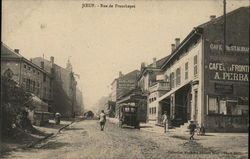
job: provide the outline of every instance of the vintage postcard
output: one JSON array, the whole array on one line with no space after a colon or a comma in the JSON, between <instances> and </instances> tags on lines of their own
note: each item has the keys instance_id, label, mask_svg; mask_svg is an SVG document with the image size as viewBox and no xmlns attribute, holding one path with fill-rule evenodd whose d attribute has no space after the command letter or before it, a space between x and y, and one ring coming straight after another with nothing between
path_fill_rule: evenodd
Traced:
<instances>
[{"instance_id":1,"label":"vintage postcard","mask_svg":"<svg viewBox=\"0 0 250 159\"><path fill-rule=\"evenodd\" d=\"M1 70L0 146L0 158L13 159L27 159L31 158L44 159L152 159L207 159L211 158L232 159L237 158L248 159L249 115L249 21L250 9L248 0L2 0Z\"/></svg>"}]
</instances>

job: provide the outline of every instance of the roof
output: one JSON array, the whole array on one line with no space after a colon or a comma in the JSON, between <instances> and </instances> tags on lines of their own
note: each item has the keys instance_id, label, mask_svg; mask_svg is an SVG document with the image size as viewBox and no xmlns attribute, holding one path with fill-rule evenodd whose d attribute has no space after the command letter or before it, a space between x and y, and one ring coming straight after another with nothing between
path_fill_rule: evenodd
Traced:
<instances>
[{"instance_id":1,"label":"roof","mask_svg":"<svg viewBox=\"0 0 250 159\"><path fill-rule=\"evenodd\" d=\"M156 61L156 67L153 67L153 63L149 65L141 70L139 75L138 78L138 79L142 78L140 77L149 70L155 70L160 71L161 67L170 57L170 55L167 56L162 58Z\"/></svg>"},{"instance_id":2,"label":"roof","mask_svg":"<svg viewBox=\"0 0 250 159\"><path fill-rule=\"evenodd\" d=\"M21 55L17 53L13 50L7 46L7 45L2 42L1 43L1 57L16 58L20 59L22 56Z\"/></svg>"},{"instance_id":3,"label":"roof","mask_svg":"<svg viewBox=\"0 0 250 159\"><path fill-rule=\"evenodd\" d=\"M223 14L222 16L220 16L216 18L213 20L211 20L207 22L197 26L197 28L205 28L210 25L213 24L217 23L222 20L223 20L223 16L224 18ZM227 17L240 11L243 10L249 11L250 7L249 6L247 7L241 7L230 12L226 14L226 18Z\"/></svg>"},{"instance_id":4,"label":"roof","mask_svg":"<svg viewBox=\"0 0 250 159\"><path fill-rule=\"evenodd\" d=\"M119 79L135 79L136 80L140 72L139 70L136 70L132 71L118 78Z\"/></svg>"},{"instance_id":5,"label":"roof","mask_svg":"<svg viewBox=\"0 0 250 159\"><path fill-rule=\"evenodd\" d=\"M139 70L136 70L132 71L120 77L115 78L112 82L111 84L112 86L114 82L120 79L135 79L136 80L140 73L140 71Z\"/></svg>"},{"instance_id":6,"label":"roof","mask_svg":"<svg viewBox=\"0 0 250 159\"><path fill-rule=\"evenodd\" d=\"M1 60L6 60L4 59L13 60L22 60L30 65L31 65L42 72L48 74L49 76L49 73L41 68L37 65L33 63L29 60L24 57L20 54L16 53L14 50L10 49L7 45L2 42L1 43Z\"/></svg>"},{"instance_id":7,"label":"roof","mask_svg":"<svg viewBox=\"0 0 250 159\"><path fill-rule=\"evenodd\" d=\"M167 56L162 58L156 61L156 68L160 68L165 61L171 56L169 55ZM153 63L151 63L151 64L146 67L153 67Z\"/></svg>"},{"instance_id":8,"label":"roof","mask_svg":"<svg viewBox=\"0 0 250 159\"><path fill-rule=\"evenodd\" d=\"M202 34L202 31L211 25L215 24L222 20L223 20L223 15L221 16L216 18L205 23L199 25L195 27L194 28L185 38L173 52L166 61L162 63L161 69L164 69L166 65L170 62L172 58L176 56L176 55L181 52L179 52L180 49L186 46L187 42L189 42L191 38L195 35L198 35L200 38L200 34ZM234 14L240 11L245 10L249 12L250 7L241 7L237 9L230 12L226 14L226 17L230 15Z\"/></svg>"}]
</instances>

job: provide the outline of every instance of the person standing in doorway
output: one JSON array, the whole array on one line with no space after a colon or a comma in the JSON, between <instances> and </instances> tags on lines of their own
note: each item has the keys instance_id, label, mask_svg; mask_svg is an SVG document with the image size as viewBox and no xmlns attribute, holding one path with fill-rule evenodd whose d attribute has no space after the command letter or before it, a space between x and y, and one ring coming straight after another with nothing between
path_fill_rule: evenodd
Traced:
<instances>
[{"instance_id":1,"label":"person standing in doorway","mask_svg":"<svg viewBox=\"0 0 250 159\"><path fill-rule=\"evenodd\" d=\"M190 129L190 133L191 137L190 135L190 140L194 140L194 136L193 138L195 131L196 127L196 123L195 125L194 121L191 120L189 125L188 128Z\"/></svg>"},{"instance_id":2,"label":"person standing in doorway","mask_svg":"<svg viewBox=\"0 0 250 159\"><path fill-rule=\"evenodd\" d=\"M101 129L102 132L104 129L104 128L106 121L106 116L104 112L104 110L102 110L99 116L99 120Z\"/></svg>"},{"instance_id":3,"label":"person standing in doorway","mask_svg":"<svg viewBox=\"0 0 250 159\"><path fill-rule=\"evenodd\" d=\"M169 132L168 127L168 120L167 111L164 111L163 120L164 130L164 132L165 134L168 130Z\"/></svg>"}]
</instances>

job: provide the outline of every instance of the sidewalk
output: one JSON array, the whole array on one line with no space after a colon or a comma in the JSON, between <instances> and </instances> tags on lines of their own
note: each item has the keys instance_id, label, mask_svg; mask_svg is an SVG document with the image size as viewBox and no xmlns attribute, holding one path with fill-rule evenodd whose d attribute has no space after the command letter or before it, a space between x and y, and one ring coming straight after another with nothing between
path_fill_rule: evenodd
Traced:
<instances>
[{"instance_id":1,"label":"sidewalk","mask_svg":"<svg viewBox=\"0 0 250 159\"><path fill-rule=\"evenodd\" d=\"M14 150L23 149L32 146L38 142L51 136L54 134L56 134L60 128L64 127L72 123L71 121L61 121L59 125L55 125L55 124L54 120L50 120L49 123L43 126L37 126L33 125L33 127L37 130L34 132L26 132L22 130L21 130L17 132L12 136L8 138L3 139L3 141L1 141L0 148L0 156L4 156L6 154L11 151L16 151Z\"/></svg>"}]
</instances>

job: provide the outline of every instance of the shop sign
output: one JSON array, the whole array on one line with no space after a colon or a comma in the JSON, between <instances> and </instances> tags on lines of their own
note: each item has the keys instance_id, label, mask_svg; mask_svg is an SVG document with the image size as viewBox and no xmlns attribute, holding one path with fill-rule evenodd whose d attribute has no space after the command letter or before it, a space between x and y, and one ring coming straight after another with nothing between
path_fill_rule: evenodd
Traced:
<instances>
[{"instance_id":1,"label":"shop sign","mask_svg":"<svg viewBox=\"0 0 250 159\"><path fill-rule=\"evenodd\" d=\"M227 94L231 93L229 94L233 93L233 85L231 84L223 84L215 83L215 92L222 93L229 93Z\"/></svg>"},{"instance_id":2,"label":"shop sign","mask_svg":"<svg viewBox=\"0 0 250 159\"><path fill-rule=\"evenodd\" d=\"M230 45L231 46L227 45L226 46L226 51L231 52L242 52L249 53L249 47L242 46ZM223 45L221 44L215 44L211 43L210 45L210 49L213 50L219 51L223 51Z\"/></svg>"},{"instance_id":3,"label":"shop sign","mask_svg":"<svg viewBox=\"0 0 250 159\"><path fill-rule=\"evenodd\" d=\"M244 81L248 82L249 80L249 65L231 64L224 63L210 62L208 66L208 68L211 72L212 79L217 80L221 80L238 81Z\"/></svg>"}]
</instances>

